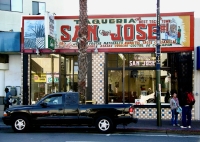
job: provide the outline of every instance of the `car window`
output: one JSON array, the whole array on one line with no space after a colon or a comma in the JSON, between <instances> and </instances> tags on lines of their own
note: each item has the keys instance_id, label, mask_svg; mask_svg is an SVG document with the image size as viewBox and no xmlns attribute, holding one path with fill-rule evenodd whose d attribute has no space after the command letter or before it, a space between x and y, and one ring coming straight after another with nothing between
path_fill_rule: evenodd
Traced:
<instances>
[{"instance_id":1,"label":"car window","mask_svg":"<svg viewBox=\"0 0 200 142\"><path fill-rule=\"evenodd\" d=\"M65 104L78 104L79 101L77 93L73 92L74 93L69 93L65 95Z\"/></svg>"},{"instance_id":2,"label":"car window","mask_svg":"<svg viewBox=\"0 0 200 142\"><path fill-rule=\"evenodd\" d=\"M62 104L62 95L56 95L54 96L50 96L48 97L44 100L42 101L48 104L49 105L53 105Z\"/></svg>"}]
</instances>

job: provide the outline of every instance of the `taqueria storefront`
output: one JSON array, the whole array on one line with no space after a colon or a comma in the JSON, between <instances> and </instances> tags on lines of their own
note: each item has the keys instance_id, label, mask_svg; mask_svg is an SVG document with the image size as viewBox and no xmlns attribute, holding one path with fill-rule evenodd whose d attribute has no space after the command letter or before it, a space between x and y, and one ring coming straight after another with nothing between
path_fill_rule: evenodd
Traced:
<instances>
[{"instance_id":1,"label":"taqueria storefront","mask_svg":"<svg viewBox=\"0 0 200 142\"><path fill-rule=\"evenodd\" d=\"M155 57L156 35L156 14L131 14L129 15L99 15L89 16L88 25L88 63L87 86L87 91L86 100L95 100L98 104L111 103L122 103L123 97L123 85L122 81L123 75L123 56L125 59L124 87L125 97L125 103L136 103L136 115L140 118L147 118L151 119L156 118L155 91L156 78L155 73ZM55 47L51 49L45 47L45 22L43 16L23 16L22 21L22 53L23 71L24 75L22 76L24 93L23 99L26 99L28 104L32 104L46 94L54 92L59 92L72 90L77 91L78 73L78 50L77 45L79 25L78 16L54 16L53 26L54 26ZM167 13L161 14L161 90L162 112L162 119L170 119L169 96L171 91L175 91L179 92L182 88L192 90L193 70L192 52L194 49L194 12L184 12L182 13Z\"/></svg>"}]
</instances>

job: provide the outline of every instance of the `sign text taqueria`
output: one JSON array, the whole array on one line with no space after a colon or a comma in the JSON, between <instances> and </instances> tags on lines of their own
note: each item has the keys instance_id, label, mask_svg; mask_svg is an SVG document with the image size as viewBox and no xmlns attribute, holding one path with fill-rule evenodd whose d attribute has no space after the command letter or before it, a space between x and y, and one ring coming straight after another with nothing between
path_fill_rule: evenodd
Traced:
<instances>
[{"instance_id":1,"label":"sign text taqueria","mask_svg":"<svg viewBox=\"0 0 200 142\"><path fill-rule=\"evenodd\" d=\"M156 44L156 21L154 17L149 17L148 20L143 20L140 18L136 18L114 19L89 19L88 22L88 46L100 45L98 46L101 47L154 47ZM79 20L72 20L69 22L74 24L58 24L56 25L60 25L60 34L59 38L62 42L67 43L72 42L71 46L77 46L76 42L79 36L78 37L79 27ZM161 32L167 32L169 26L170 20L161 20ZM169 46L176 42L175 40L163 40L162 39L161 44L168 46ZM57 20L57 23L59 23L59 20Z\"/></svg>"}]
</instances>

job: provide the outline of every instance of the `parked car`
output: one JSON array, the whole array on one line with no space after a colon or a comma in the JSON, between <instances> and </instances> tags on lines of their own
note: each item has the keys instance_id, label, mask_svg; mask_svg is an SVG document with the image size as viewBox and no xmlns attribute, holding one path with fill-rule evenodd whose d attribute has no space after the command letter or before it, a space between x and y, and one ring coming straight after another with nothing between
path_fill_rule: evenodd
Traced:
<instances>
[{"instance_id":1,"label":"parked car","mask_svg":"<svg viewBox=\"0 0 200 142\"><path fill-rule=\"evenodd\" d=\"M47 95L35 104L31 105L21 106L8 108L4 113L3 122L7 125L11 125L15 132L24 132L29 130L34 127L47 126L54 126L52 125L63 126L63 125L70 126L76 125L85 126L94 126L101 132L106 132L104 133L110 132L115 129L118 124L126 125L130 123L137 123L138 119L133 117L135 112L133 104L79 104L79 96L77 92L62 92L60 93L56 93Z\"/></svg>"}]
</instances>

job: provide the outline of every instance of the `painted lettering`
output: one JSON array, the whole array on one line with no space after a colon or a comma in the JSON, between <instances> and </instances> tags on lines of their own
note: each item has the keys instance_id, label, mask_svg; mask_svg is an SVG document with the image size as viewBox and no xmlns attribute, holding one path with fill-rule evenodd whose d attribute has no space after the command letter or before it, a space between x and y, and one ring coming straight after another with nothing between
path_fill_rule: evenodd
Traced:
<instances>
[{"instance_id":1,"label":"painted lettering","mask_svg":"<svg viewBox=\"0 0 200 142\"><path fill-rule=\"evenodd\" d=\"M111 40L116 41L122 41L123 39L122 35L120 34L122 34L121 30L122 32L122 27L124 26L120 25L116 25L117 27L117 34L113 33L110 33L111 39Z\"/></svg>"},{"instance_id":2,"label":"painted lettering","mask_svg":"<svg viewBox=\"0 0 200 142\"><path fill-rule=\"evenodd\" d=\"M151 40L156 39L156 24L148 24L148 39Z\"/></svg>"},{"instance_id":3,"label":"painted lettering","mask_svg":"<svg viewBox=\"0 0 200 142\"><path fill-rule=\"evenodd\" d=\"M71 26L68 25L63 25L63 26L61 26L60 30L61 30L62 35L61 36L61 40L65 42L71 41L71 35L67 31L71 31ZM67 30L67 31L66 31Z\"/></svg>"},{"instance_id":4,"label":"painted lettering","mask_svg":"<svg viewBox=\"0 0 200 142\"><path fill-rule=\"evenodd\" d=\"M136 26L136 30L139 35L136 35L136 39L139 41L142 41L147 40L147 33L146 33L141 29L147 29L147 25L145 24L137 24Z\"/></svg>"}]
</instances>

